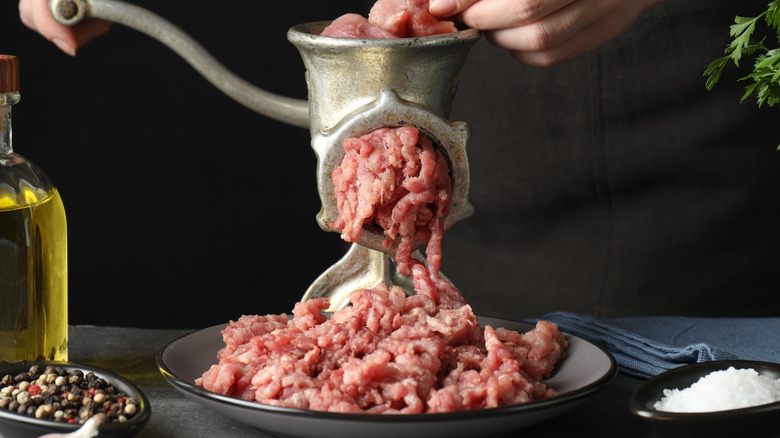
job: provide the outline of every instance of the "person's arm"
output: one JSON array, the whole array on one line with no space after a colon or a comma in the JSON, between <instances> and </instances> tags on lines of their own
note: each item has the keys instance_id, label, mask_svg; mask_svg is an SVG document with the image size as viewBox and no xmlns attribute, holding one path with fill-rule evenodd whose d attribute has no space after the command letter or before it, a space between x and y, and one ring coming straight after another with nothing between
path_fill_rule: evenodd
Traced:
<instances>
[{"instance_id":1,"label":"person's arm","mask_svg":"<svg viewBox=\"0 0 780 438\"><path fill-rule=\"evenodd\" d=\"M64 52L72 56L76 54L77 49L93 39L106 33L110 27L110 23L102 20L87 20L73 27L68 27L60 24L54 20L48 7L48 0L19 0L19 12L21 20L27 27L37 32L53 43Z\"/></svg>"},{"instance_id":2,"label":"person's arm","mask_svg":"<svg viewBox=\"0 0 780 438\"><path fill-rule=\"evenodd\" d=\"M483 31L487 40L497 46L508 50L516 60L532 65L551 66L573 59L600 47L616 37L630 26L644 9L663 0L430 0L429 10L433 15L441 17L453 17L469 26Z\"/></svg>"}]
</instances>

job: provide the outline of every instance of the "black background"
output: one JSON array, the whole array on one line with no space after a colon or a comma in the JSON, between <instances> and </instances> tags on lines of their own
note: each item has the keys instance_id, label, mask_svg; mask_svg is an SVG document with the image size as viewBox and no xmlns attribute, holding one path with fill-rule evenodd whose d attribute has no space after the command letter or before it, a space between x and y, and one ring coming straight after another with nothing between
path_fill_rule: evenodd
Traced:
<instances>
[{"instance_id":1,"label":"black background","mask_svg":"<svg viewBox=\"0 0 780 438\"><path fill-rule=\"evenodd\" d=\"M242 106L218 91L168 48L145 35L115 23L109 34L85 45L73 59L20 23L16 1L4 1L0 6L0 52L21 58L21 102L14 107L14 150L44 168L60 190L68 214L70 323L164 327L199 327L236 318L242 313L278 313L290 310L312 280L344 253L345 247L337 234L323 232L314 221L320 205L315 180L316 158L309 145L309 131L273 121ZM132 2L168 19L192 35L223 64L248 81L278 94L306 98L305 70L296 49L286 40L286 29L301 22L326 20L359 7L361 2L340 1L277 4L270 12L262 2L229 1L207 2L146 0Z\"/></svg>"}]
</instances>

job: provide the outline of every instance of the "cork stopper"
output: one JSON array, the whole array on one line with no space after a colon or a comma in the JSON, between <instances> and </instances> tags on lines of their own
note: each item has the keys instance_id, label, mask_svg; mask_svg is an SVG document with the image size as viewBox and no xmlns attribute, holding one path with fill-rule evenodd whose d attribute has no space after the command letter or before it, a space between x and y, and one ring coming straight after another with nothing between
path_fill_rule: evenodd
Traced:
<instances>
[{"instance_id":1,"label":"cork stopper","mask_svg":"<svg viewBox=\"0 0 780 438\"><path fill-rule=\"evenodd\" d=\"M4 55L0 54L0 93L7 93L19 91L19 61L17 57L12 55Z\"/></svg>"}]
</instances>

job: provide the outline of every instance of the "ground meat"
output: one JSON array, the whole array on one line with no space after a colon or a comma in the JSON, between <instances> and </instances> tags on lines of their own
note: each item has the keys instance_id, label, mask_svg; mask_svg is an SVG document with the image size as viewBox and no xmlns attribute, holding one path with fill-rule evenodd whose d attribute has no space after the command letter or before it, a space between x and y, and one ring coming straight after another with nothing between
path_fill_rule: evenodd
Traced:
<instances>
[{"instance_id":1,"label":"ground meat","mask_svg":"<svg viewBox=\"0 0 780 438\"><path fill-rule=\"evenodd\" d=\"M409 296L398 286L354 290L350 296L351 305L326 317L322 312L330 306L326 297L297 303L292 315L243 316L222 331L225 347L218 352L218 361L195 383L212 392L272 405L342 413L429 413L488 408L523 403L557 394L542 382L564 356L569 343L555 324L541 320L528 334L481 325L459 290L439 275L443 221L449 207L452 191L446 159L433 143L413 127L380 128L364 136L344 141L345 157L332 174L340 212L339 227L348 241L357 241L366 223L375 224L385 230L387 245L400 235L397 257L398 272L412 277L416 294ZM414 238L428 241L429 266L409 256Z\"/></svg>"},{"instance_id":2,"label":"ground meat","mask_svg":"<svg viewBox=\"0 0 780 438\"><path fill-rule=\"evenodd\" d=\"M352 305L326 318L320 311L328 307L327 298L315 299L295 304L292 319L283 315L243 316L222 331L226 346L219 352L219 363L211 367L196 383L209 391L266 404L322 411L349 413L412 413L443 412L504 406L551 396L556 393L538 380L550 374L555 363L562 357L568 342L552 323L542 321L529 333L523 334L480 326L470 307L461 301L449 300L436 305L437 297L421 293L407 297L400 288L381 285L372 290L364 289L354 291L351 296Z\"/></svg>"},{"instance_id":3,"label":"ground meat","mask_svg":"<svg viewBox=\"0 0 780 438\"><path fill-rule=\"evenodd\" d=\"M400 274L411 275L411 254L415 240L429 243L426 253L431 271L438 274L441 264L441 243L444 231L443 222L451 204L452 192L448 163L441 151L426 137L413 127L405 126L398 128L381 128L358 138L349 138L343 144L344 156L340 165L333 172L332 176L339 215L339 219L331 224L332 228L342 230L342 238L349 242L359 242L364 225L371 224L381 227L385 236L384 245L390 247L396 237L400 238L396 253L396 261Z\"/></svg>"},{"instance_id":4,"label":"ground meat","mask_svg":"<svg viewBox=\"0 0 780 438\"><path fill-rule=\"evenodd\" d=\"M453 32L457 30L452 21L440 20L430 14L428 7L428 0L378 0L370 10L368 19L356 14L347 14L334 20L320 35L326 36L348 38L397 38L429 36Z\"/></svg>"}]
</instances>

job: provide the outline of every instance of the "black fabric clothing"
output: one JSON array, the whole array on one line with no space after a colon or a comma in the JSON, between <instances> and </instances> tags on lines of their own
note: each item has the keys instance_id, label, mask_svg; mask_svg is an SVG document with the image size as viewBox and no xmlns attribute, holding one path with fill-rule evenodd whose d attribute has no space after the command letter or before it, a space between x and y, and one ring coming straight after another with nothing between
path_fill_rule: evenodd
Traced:
<instances>
[{"instance_id":1,"label":"black fabric clothing","mask_svg":"<svg viewBox=\"0 0 780 438\"><path fill-rule=\"evenodd\" d=\"M746 72L730 66L713 91L706 91L703 71L730 43L728 29L735 15L754 16L766 9L765 2L696 1L668 1L646 10L628 31L599 50L574 61L551 68L526 67L483 41L472 51L464 69L451 118L468 122L472 132L468 150L472 174L471 197L477 209L473 217L450 228L444 240L444 273L458 286L479 314L516 318L563 310L608 317L618 316L672 314L718 316L777 315L780 311L780 270L777 266L780 216L780 152L775 150L780 138L777 109L756 107L754 100L738 103L746 84L735 79Z\"/></svg>"}]
</instances>

